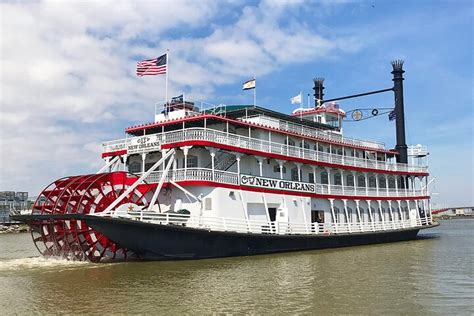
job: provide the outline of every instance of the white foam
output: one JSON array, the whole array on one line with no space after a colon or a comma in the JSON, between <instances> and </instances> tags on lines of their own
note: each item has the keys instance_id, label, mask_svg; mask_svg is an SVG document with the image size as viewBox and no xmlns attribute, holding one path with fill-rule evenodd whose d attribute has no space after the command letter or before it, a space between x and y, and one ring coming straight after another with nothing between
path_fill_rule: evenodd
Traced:
<instances>
[{"instance_id":1,"label":"white foam","mask_svg":"<svg viewBox=\"0 0 474 316\"><path fill-rule=\"evenodd\" d=\"M90 262L84 261L75 261L69 260L59 257L40 257L33 257L13 259L0 260L0 272L11 271L16 271L28 269L54 269L71 268L91 264Z\"/></svg>"}]
</instances>

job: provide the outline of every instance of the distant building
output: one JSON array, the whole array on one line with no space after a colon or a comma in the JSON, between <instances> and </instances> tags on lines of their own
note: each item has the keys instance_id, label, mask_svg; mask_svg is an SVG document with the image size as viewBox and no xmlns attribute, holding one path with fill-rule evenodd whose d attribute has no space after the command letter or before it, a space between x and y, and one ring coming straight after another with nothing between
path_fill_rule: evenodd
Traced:
<instances>
[{"instance_id":1,"label":"distant building","mask_svg":"<svg viewBox=\"0 0 474 316\"><path fill-rule=\"evenodd\" d=\"M0 191L0 223L4 223L9 222L9 216L10 212L14 211L18 211L29 208L28 196L28 192L3 191Z\"/></svg>"},{"instance_id":2,"label":"distant building","mask_svg":"<svg viewBox=\"0 0 474 316\"><path fill-rule=\"evenodd\" d=\"M464 209L460 208L459 209L455 209L455 215L457 216L461 216L465 215L465 213Z\"/></svg>"}]
</instances>

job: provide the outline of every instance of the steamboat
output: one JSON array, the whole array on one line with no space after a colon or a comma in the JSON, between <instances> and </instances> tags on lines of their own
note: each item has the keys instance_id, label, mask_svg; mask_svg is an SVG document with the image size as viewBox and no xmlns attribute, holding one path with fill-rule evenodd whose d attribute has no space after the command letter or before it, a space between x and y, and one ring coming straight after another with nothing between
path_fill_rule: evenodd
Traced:
<instances>
[{"instance_id":1,"label":"steamboat","mask_svg":"<svg viewBox=\"0 0 474 316\"><path fill-rule=\"evenodd\" d=\"M314 79L314 107L300 108L288 115L255 105L245 105L201 107L180 98L156 107L154 122L126 128L126 138L103 143L104 167L94 174L63 177L53 182L42 191L29 214L14 217L29 224L33 240L40 253L46 256L62 256L69 259L102 262L128 260L170 260L252 255L402 241L416 238L419 230L436 226L431 217L425 147L407 147L405 139L403 91L403 61L393 61L393 84L391 88L328 100L324 99L323 79ZM396 146L392 150L378 142L344 137L342 124L346 115L333 101L392 91L395 97Z\"/></svg>"}]
</instances>

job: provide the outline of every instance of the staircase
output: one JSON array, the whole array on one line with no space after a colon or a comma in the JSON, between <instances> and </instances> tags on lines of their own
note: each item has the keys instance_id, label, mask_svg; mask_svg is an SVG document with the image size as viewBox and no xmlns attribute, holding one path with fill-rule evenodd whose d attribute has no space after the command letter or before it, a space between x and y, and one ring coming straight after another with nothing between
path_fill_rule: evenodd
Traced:
<instances>
[{"instance_id":1,"label":"staircase","mask_svg":"<svg viewBox=\"0 0 474 316\"><path fill-rule=\"evenodd\" d=\"M231 153L227 151L220 150L216 155L215 158L215 170L219 170L226 171L233 165L234 165L236 161L236 156ZM208 168L212 168L212 162L205 167Z\"/></svg>"}]
</instances>

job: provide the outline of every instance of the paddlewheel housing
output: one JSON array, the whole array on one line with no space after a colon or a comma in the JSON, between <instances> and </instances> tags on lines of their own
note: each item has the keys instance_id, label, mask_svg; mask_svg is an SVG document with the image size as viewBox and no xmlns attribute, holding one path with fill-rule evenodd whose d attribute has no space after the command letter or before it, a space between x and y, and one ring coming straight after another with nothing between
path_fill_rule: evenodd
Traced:
<instances>
[{"instance_id":1,"label":"paddlewheel housing","mask_svg":"<svg viewBox=\"0 0 474 316\"><path fill-rule=\"evenodd\" d=\"M134 183L138 180L138 176L124 172L107 173L83 175L67 177L56 180L43 190L33 205L32 214L41 215L86 214L101 213ZM71 219L48 219L34 222L30 224L30 230L35 245L41 254L45 256L58 256L73 260L89 260L93 262L121 261L139 259L138 255L122 247L105 236L88 227L83 220ZM152 197L154 187L146 183L141 183L122 199L118 202L117 207L126 203L132 203L140 207L147 207Z\"/></svg>"}]
</instances>

